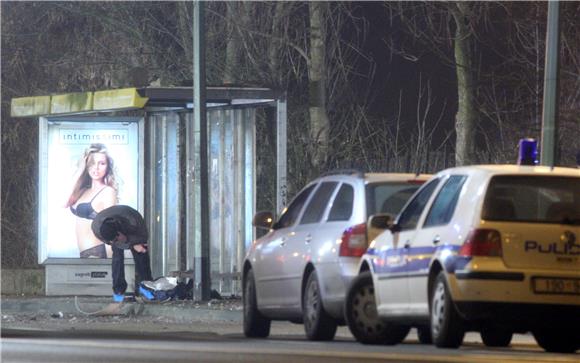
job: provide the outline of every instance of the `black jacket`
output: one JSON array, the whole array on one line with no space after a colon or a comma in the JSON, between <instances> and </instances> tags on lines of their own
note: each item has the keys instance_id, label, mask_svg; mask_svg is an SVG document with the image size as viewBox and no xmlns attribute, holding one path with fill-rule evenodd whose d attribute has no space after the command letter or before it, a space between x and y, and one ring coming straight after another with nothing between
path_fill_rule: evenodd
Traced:
<instances>
[{"instance_id":1,"label":"black jacket","mask_svg":"<svg viewBox=\"0 0 580 363\"><path fill-rule=\"evenodd\" d=\"M100 233L100 228L103 222L108 219L113 219L118 221L120 226L120 232L127 236L127 243L114 245L119 248L127 249L136 244L145 244L148 240L148 234L147 227L143 218L137 210L125 205L116 205L105 209L98 213L93 221L91 226L93 232L97 238L108 244L111 242L104 240Z\"/></svg>"}]
</instances>

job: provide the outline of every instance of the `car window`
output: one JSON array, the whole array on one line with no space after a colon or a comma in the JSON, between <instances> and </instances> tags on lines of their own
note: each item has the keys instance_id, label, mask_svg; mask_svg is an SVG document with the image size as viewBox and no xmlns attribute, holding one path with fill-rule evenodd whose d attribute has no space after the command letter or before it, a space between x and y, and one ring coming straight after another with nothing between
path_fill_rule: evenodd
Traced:
<instances>
[{"instance_id":1,"label":"car window","mask_svg":"<svg viewBox=\"0 0 580 363\"><path fill-rule=\"evenodd\" d=\"M430 197L437 185L440 179L435 179L430 181L414 196L412 200L404 209L401 213L398 219L397 224L400 228L400 230L406 230L416 228L418 220Z\"/></svg>"},{"instance_id":2,"label":"car window","mask_svg":"<svg viewBox=\"0 0 580 363\"><path fill-rule=\"evenodd\" d=\"M543 176L502 175L493 177L488 187L482 211L482 219L497 221L530 222L547 223L580 224L580 178L569 177Z\"/></svg>"},{"instance_id":3,"label":"car window","mask_svg":"<svg viewBox=\"0 0 580 363\"><path fill-rule=\"evenodd\" d=\"M329 213L328 221L344 221L349 220L352 214L353 205L354 197L354 190L352 186L348 184L342 184L333 202L332 208Z\"/></svg>"},{"instance_id":4,"label":"car window","mask_svg":"<svg viewBox=\"0 0 580 363\"><path fill-rule=\"evenodd\" d=\"M300 224L304 224L315 223L320 221L330 199L330 198L338 183L336 182L323 182L320 186L316 191L305 210L302 218Z\"/></svg>"},{"instance_id":5,"label":"car window","mask_svg":"<svg viewBox=\"0 0 580 363\"><path fill-rule=\"evenodd\" d=\"M399 213L402 208L409 199L420 186L420 184L412 184L405 182L395 183L390 182L386 183L377 183L367 184L366 188L367 210L367 217L377 213L388 213L395 216Z\"/></svg>"},{"instance_id":6,"label":"car window","mask_svg":"<svg viewBox=\"0 0 580 363\"><path fill-rule=\"evenodd\" d=\"M277 229L289 227L293 225L297 219L302 209L310 194L314 188L316 184L313 184L305 189L299 194L295 198L282 214L279 220L273 227L273 229Z\"/></svg>"},{"instance_id":7,"label":"car window","mask_svg":"<svg viewBox=\"0 0 580 363\"><path fill-rule=\"evenodd\" d=\"M444 225L450 222L456 207L459 197L461 189L467 177L462 175L452 175L445 183L439 192L434 201L424 224L424 227Z\"/></svg>"}]
</instances>

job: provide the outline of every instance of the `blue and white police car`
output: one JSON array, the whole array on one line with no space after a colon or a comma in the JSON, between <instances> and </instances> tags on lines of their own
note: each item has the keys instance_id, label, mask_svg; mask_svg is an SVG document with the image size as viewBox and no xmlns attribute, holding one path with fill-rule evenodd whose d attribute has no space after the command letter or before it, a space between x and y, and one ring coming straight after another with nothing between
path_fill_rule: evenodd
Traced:
<instances>
[{"instance_id":1,"label":"blue and white police car","mask_svg":"<svg viewBox=\"0 0 580 363\"><path fill-rule=\"evenodd\" d=\"M555 167L512 165L480 165L442 170L413 195L394 221L389 215L375 215L369 222L374 226L388 229L371 242L359 265L359 274L353 281L347 293L345 315L349 328L358 341L369 344L396 344L404 340L412 326L417 328L420 342L433 342L437 347L460 347L466 331L478 331L486 346L508 346L514 333L532 332L539 345L549 352L574 352L580 348L580 169Z\"/></svg>"}]
</instances>

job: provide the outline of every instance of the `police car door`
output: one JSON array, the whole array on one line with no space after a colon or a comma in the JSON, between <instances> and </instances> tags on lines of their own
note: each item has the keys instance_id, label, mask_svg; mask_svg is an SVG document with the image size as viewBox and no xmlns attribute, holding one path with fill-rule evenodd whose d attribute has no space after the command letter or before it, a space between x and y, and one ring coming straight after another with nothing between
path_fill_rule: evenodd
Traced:
<instances>
[{"instance_id":1,"label":"police car door","mask_svg":"<svg viewBox=\"0 0 580 363\"><path fill-rule=\"evenodd\" d=\"M419 222L422 226L417 232L408 249L407 262L408 266L407 277L409 292L408 306L412 315L428 316L429 312L428 301L428 276L431 259L436 249L449 244L455 231L450 225L459 197L462 187L467 177L463 175L453 175L442 179L442 187L437 191L435 196L425 209L421 218Z\"/></svg>"},{"instance_id":2,"label":"police car door","mask_svg":"<svg viewBox=\"0 0 580 363\"><path fill-rule=\"evenodd\" d=\"M405 315L408 311L409 294L407 281L408 271L408 259L409 249L416 234L419 220L425 207L437 185L440 179L433 179L427 183L412 197L410 201L403 209L397 219L392 236L392 245L386 252L386 256L381 256L385 262L385 267L377 277L378 283L378 290L377 299L379 314L382 315L384 311L388 315Z\"/></svg>"}]
</instances>

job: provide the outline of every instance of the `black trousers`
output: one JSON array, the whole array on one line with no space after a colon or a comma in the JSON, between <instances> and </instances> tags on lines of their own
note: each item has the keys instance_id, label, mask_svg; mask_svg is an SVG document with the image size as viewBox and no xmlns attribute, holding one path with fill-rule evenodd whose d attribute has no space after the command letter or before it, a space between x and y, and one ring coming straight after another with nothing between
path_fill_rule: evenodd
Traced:
<instances>
[{"instance_id":1,"label":"black trousers","mask_svg":"<svg viewBox=\"0 0 580 363\"><path fill-rule=\"evenodd\" d=\"M127 283L125 279L124 264L124 250L116 247L112 246L113 255L112 260L112 268L113 290L114 294L124 294L127 288ZM130 248L135 264L135 291L137 296L139 283L142 281L153 281L150 266L150 260L148 252L143 253L139 253Z\"/></svg>"}]
</instances>

